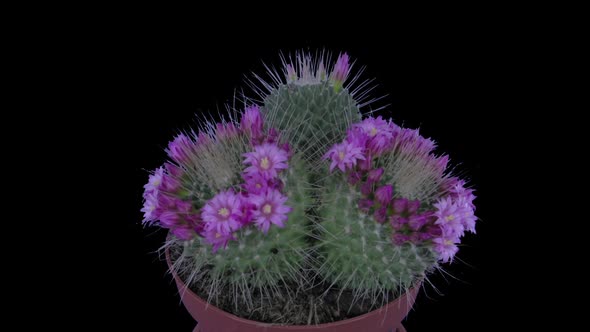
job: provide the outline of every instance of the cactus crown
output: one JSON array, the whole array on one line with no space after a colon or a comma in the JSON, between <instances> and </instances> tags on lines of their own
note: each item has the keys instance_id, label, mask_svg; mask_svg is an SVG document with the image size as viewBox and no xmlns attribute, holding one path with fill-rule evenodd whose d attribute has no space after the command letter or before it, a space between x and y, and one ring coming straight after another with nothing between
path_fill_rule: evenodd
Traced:
<instances>
[{"instance_id":1,"label":"cactus crown","mask_svg":"<svg viewBox=\"0 0 590 332\"><path fill-rule=\"evenodd\" d=\"M366 103L366 83L358 84L356 90L350 87L357 82L358 75L349 80L351 68L347 54L341 54L333 65L326 53L315 57L300 52L293 60L283 58L283 72L270 71L268 82L255 75L260 84L252 85L260 98L259 105L250 105L242 111L236 110L235 120L215 124L208 122L197 132L179 134L169 145L167 151L170 161L153 173L145 187L144 223L170 229L171 235L166 245L175 255L174 270L185 278L187 284L204 289L210 303L219 304L221 294L232 291L234 308L244 305L251 309L261 303L292 303L303 290L323 285L325 293L332 287L353 292L355 300L369 301L373 307L385 299L398 295L444 262L450 262L465 231L475 232L474 193L447 170L448 157L433 154L435 143L421 136L418 131L399 127L391 121L372 117L362 118L360 110Z\"/></svg>"}]
</instances>

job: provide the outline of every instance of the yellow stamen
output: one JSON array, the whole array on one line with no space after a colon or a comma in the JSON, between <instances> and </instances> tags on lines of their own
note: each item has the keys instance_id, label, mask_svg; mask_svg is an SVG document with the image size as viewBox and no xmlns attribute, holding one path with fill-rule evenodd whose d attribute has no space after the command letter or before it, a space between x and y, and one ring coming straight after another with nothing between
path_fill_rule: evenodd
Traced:
<instances>
[{"instance_id":1,"label":"yellow stamen","mask_svg":"<svg viewBox=\"0 0 590 332\"><path fill-rule=\"evenodd\" d=\"M228 209L224 207L225 208L222 208L218 210L218 214L223 217L227 217L230 213Z\"/></svg>"},{"instance_id":2,"label":"yellow stamen","mask_svg":"<svg viewBox=\"0 0 590 332\"><path fill-rule=\"evenodd\" d=\"M261 184L258 183L255 185L257 189L260 189L262 187Z\"/></svg>"},{"instance_id":3,"label":"yellow stamen","mask_svg":"<svg viewBox=\"0 0 590 332\"><path fill-rule=\"evenodd\" d=\"M263 157L260 162L260 167L265 170L267 170L270 166L270 162L268 158L269 157Z\"/></svg>"},{"instance_id":4,"label":"yellow stamen","mask_svg":"<svg viewBox=\"0 0 590 332\"><path fill-rule=\"evenodd\" d=\"M263 213L268 214L270 214L272 211L272 206L269 204L267 204L263 206Z\"/></svg>"},{"instance_id":5,"label":"yellow stamen","mask_svg":"<svg viewBox=\"0 0 590 332\"><path fill-rule=\"evenodd\" d=\"M339 156L340 160L344 160L345 156L345 153L341 151L340 153L339 151Z\"/></svg>"},{"instance_id":6,"label":"yellow stamen","mask_svg":"<svg viewBox=\"0 0 590 332\"><path fill-rule=\"evenodd\" d=\"M377 133L377 129L374 127L373 127L370 132L370 136L375 136Z\"/></svg>"},{"instance_id":7,"label":"yellow stamen","mask_svg":"<svg viewBox=\"0 0 590 332\"><path fill-rule=\"evenodd\" d=\"M455 219L454 215L452 214L450 215L445 218L447 221L451 221Z\"/></svg>"},{"instance_id":8,"label":"yellow stamen","mask_svg":"<svg viewBox=\"0 0 590 332\"><path fill-rule=\"evenodd\" d=\"M220 238L221 236L221 234L220 233L216 233L215 236L215 238Z\"/></svg>"}]
</instances>

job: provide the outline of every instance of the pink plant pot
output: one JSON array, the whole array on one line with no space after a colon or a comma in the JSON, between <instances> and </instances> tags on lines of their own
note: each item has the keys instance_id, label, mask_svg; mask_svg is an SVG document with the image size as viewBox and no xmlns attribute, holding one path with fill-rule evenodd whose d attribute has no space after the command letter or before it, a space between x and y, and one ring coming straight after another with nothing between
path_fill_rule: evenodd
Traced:
<instances>
[{"instance_id":1,"label":"pink plant pot","mask_svg":"<svg viewBox=\"0 0 590 332\"><path fill-rule=\"evenodd\" d=\"M421 284L415 286L402 296L380 308L360 316L332 323L313 325L302 325L292 326L264 323L241 318L224 311L206 302L185 286L184 282L173 271L173 275L184 305L190 314L199 323L193 332L301 332L307 331L318 332L336 331L341 332L406 332L401 323L413 305ZM169 251L166 249L166 258L169 268L171 265Z\"/></svg>"}]
</instances>

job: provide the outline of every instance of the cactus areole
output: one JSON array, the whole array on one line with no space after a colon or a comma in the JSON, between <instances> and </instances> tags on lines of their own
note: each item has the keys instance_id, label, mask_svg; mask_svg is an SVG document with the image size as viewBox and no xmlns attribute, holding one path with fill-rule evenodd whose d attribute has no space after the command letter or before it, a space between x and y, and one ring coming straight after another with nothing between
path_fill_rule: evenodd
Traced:
<instances>
[{"instance_id":1,"label":"cactus areole","mask_svg":"<svg viewBox=\"0 0 590 332\"><path fill-rule=\"evenodd\" d=\"M420 135L418 130L403 128L388 119L361 114L367 104L368 85L359 80L360 74L351 75L353 67L347 54L340 54L335 60L328 54L312 55L301 53L291 58L283 58L283 72L269 72L269 80L254 76L261 82L251 85L260 102L246 101L241 109L229 108L227 118L217 123L205 121L197 128L174 136L166 150L169 160L150 174L144 193L144 224L169 229L168 239L163 248L186 306L201 325L202 331L219 331L219 326L227 326L228 331L254 331L262 324L270 331L332 331L396 331L411 306L422 281L454 258L463 234L475 231L476 222L473 190L447 168L448 156L434 152L435 142ZM218 320L228 320L228 326Z\"/></svg>"}]
</instances>

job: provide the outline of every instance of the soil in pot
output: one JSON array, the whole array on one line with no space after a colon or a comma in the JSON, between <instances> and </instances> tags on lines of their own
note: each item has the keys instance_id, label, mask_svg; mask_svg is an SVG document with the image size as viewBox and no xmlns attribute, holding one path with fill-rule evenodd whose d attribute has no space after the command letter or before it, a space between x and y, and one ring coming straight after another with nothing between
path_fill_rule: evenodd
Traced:
<instances>
[{"instance_id":1,"label":"soil in pot","mask_svg":"<svg viewBox=\"0 0 590 332\"><path fill-rule=\"evenodd\" d=\"M324 282L290 296L276 296L270 297L257 289L250 292L254 306L249 308L239 300L240 295L230 288L224 289L217 289L217 297L210 297L209 283L204 279L203 282L190 285L190 289L197 295L203 299L209 299L210 303L223 310L241 318L267 323L276 323L292 325L304 325L330 323L359 316L376 309L394 300L396 296L391 292L378 295L376 301L358 299L352 290L335 288L333 285L328 291L330 284ZM295 285L283 284L277 286L278 293L287 294L287 289L296 289ZM176 261L180 255L181 250L171 252L171 261ZM187 280L187 275L179 274L181 280Z\"/></svg>"}]
</instances>

